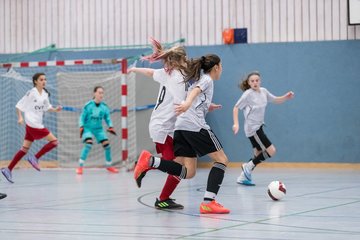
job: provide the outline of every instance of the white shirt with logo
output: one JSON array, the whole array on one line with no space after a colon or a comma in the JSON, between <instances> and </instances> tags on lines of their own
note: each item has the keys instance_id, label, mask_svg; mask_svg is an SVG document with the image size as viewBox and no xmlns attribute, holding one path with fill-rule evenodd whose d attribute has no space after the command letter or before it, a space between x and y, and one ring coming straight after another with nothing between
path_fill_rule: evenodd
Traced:
<instances>
[{"instance_id":1,"label":"white shirt with logo","mask_svg":"<svg viewBox=\"0 0 360 240\"><path fill-rule=\"evenodd\" d=\"M185 112L178 116L175 126L175 130L184 130L189 131L198 132L202 129L210 130L210 126L205 122L205 117L208 112L209 107L212 101L214 85L213 86L213 81L208 74L203 74L199 80L192 83L188 91L188 95L194 88L198 87L201 89L201 93L194 100L192 104L189 109Z\"/></svg>"},{"instance_id":2,"label":"white shirt with logo","mask_svg":"<svg viewBox=\"0 0 360 240\"><path fill-rule=\"evenodd\" d=\"M154 71L153 78L155 81L160 83L159 92L156 105L153 111L150 119L149 128L150 137L152 138L153 142L164 143L168 135L173 137L175 125L176 118L175 109L175 104L179 104L185 100L186 94L186 86L184 82L184 78L180 71L176 70L171 71L170 74L165 71L165 69L158 69Z\"/></svg>"},{"instance_id":3,"label":"white shirt with logo","mask_svg":"<svg viewBox=\"0 0 360 240\"><path fill-rule=\"evenodd\" d=\"M25 123L29 126L33 128L37 128L40 129L44 128L43 122L43 118L44 112L48 111L52 106L49 101L49 97L47 92L43 89L41 95L38 90L35 87L30 90L20 99L16 105L16 106L20 111L24 112L25 118Z\"/></svg>"},{"instance_id":4,"label":"white shirt with logo","mask_svg":"<svg viewBox=\"0 0 360 240\"><path fill-rule=\"evenodd\" d=\"M265 88L261 87L260 91L256 91L251 88L245 91L235 105L238 108L243 111L245 121L244 124L244 129L246 137L250 137L255 135L256 131L260 129L260 127L264 124L265 112L266 107L268 102L273 102L276 97L272 94Z\"/></svg>"}]
</instances>

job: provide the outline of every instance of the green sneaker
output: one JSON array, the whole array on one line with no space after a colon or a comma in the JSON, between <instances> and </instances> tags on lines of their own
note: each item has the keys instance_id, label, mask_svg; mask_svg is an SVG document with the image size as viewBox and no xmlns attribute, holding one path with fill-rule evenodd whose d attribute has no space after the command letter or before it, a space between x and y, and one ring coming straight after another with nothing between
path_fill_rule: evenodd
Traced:
<instances>
[{"instance_id":1,"label":"green sneaker","mask_svg":"<svg viewBox=\"0 0 360 240\"><path fill-rule=\"evenodd\" d=\"M160 209L183 209L184 207L184 206L175 202L175 199L173 199L169 198L169 199L162 201L161 201L158 199L157 198L155 204L155 208Z\"/></svg>"}]
</instances>

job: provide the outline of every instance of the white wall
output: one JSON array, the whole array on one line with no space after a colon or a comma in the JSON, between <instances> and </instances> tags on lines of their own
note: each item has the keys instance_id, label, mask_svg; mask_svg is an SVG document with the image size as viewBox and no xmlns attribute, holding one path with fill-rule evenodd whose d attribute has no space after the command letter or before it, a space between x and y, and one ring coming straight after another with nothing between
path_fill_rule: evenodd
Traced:
<instances>
[{"instance_id":1,"label":"white wall","mask_svg":"<svg viewBox=\"0 0 360 240\"><path fill-rule=\"evenodd\" d=\"M60 48L147 44L149 36L153 36L163 42L172 42L185 37L187 45L210 45L222 43L222 29L227 28L248 28L248 39L249 43L338 40L360 39L360 25L354 26L348 26L347 5L347 0L0 0L0 53L30 52L47 46L53 43Z\"/></svg>"}]
</instances>

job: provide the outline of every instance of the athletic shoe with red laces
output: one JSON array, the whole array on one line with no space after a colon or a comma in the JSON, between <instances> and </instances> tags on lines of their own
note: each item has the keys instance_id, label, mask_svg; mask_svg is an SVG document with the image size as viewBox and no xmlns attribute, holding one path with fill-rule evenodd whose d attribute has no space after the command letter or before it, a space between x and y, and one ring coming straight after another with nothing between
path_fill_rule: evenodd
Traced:
<instances>
[{"instance_id":1,"label":"athletic shoe with red laces","mask_svg":"<svg viewBox=\"0 0 360 240\"><path fill-rule=\"evenodd\" d=\"M79 175L82 175L83 173L83 167L79 167L76 169L76 173Z\"/></svg>"},{"instance_id":2,"label":"athletic shoe with red laces","mask_svg":"<svg viewBox=\"0 0 360 240\"><path fill-rule=\"evenodd\" d=\"M33 167L34 168L38 171L40 171L40 168L38 163L38 159L34 156L33 155L29 155L26 159Z\"/></svg>"},{"instance_id":3,"label":"athletic shoe with red laces","mask_svg":"<svg viewBox=\"0 0 360 240\"><path fill-rule=\"evenodd\" d=\"M134 171L134 177L139 188L141 187L141 182L147 171L151 169L149 162L152 156L150 152L145 150L143 150L140 155L136 164Z\"/></svg>"},{"instance_id":4,"label":"athletic shoe with red laces","mask_svg":"<svg viewBox=\"0 0 360 240\"><path fill-rule=\"evenodd\" d=\"M113 167L108 167L106 168L108 172L109 171L111 173L119 173L119 170L117 168Z\"/></svg>"},{"instance_id":5,"label":"athletic shoe with red laces","mask_svg":"<svg viewBox=\"0 0 360 240\"><path fill-rule=\"evenodd\" d=\"M220 204L218 203L214 200L210 201L212 202L202 202L200 205L200 213L203 214L227 214L231 211L230 210L224 207Z\"/></svg>"}]
</instances>

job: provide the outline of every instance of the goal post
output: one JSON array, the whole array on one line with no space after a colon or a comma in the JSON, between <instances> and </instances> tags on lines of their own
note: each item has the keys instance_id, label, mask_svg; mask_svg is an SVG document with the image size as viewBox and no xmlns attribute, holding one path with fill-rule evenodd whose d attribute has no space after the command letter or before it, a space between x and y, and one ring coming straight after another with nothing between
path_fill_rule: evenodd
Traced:
<instances>
[{"instance_id":1,"label":"goal post","mask_svg":"<svg viewBox=\"0 0 360 240\"><path fill-rule=\"evenodd\" d=\"M111 116L115 129L120 136L108 136L111 144L113 161L114 164L120 164L128 169L132 168L137 157L136 142L135 85L135 81L127 80L135 78L135 73L127 74L128 63L126 59L85 59L81 60L46 61L28 62L0 63L0 93L6 105L0 111L0 123L2 127L0 134L0 145L5 147L0 148L0 160L11 160L13 156L21 146L24 135L24 126L18 126L15 108L16 103L32 86L32 76L37 72L44 72L48 78L46 87L50 93L50 101L53 106L61 105L65 108L60 113L46 113L44 119L44 125L59 138L59 147L45 155L41 160L57 160L60 167L77 167L82 145L79 135L78 121L82 107L92 98L94 86L100 85L104 87L105 93L104 100L111 110ZM100 144L95 143L84 166L105 166L104 152ZM31 148L30 153L36 153L46 140L35 141ZM108 127L104 125L105 130Z\"/></svg>"}]
</instances>

